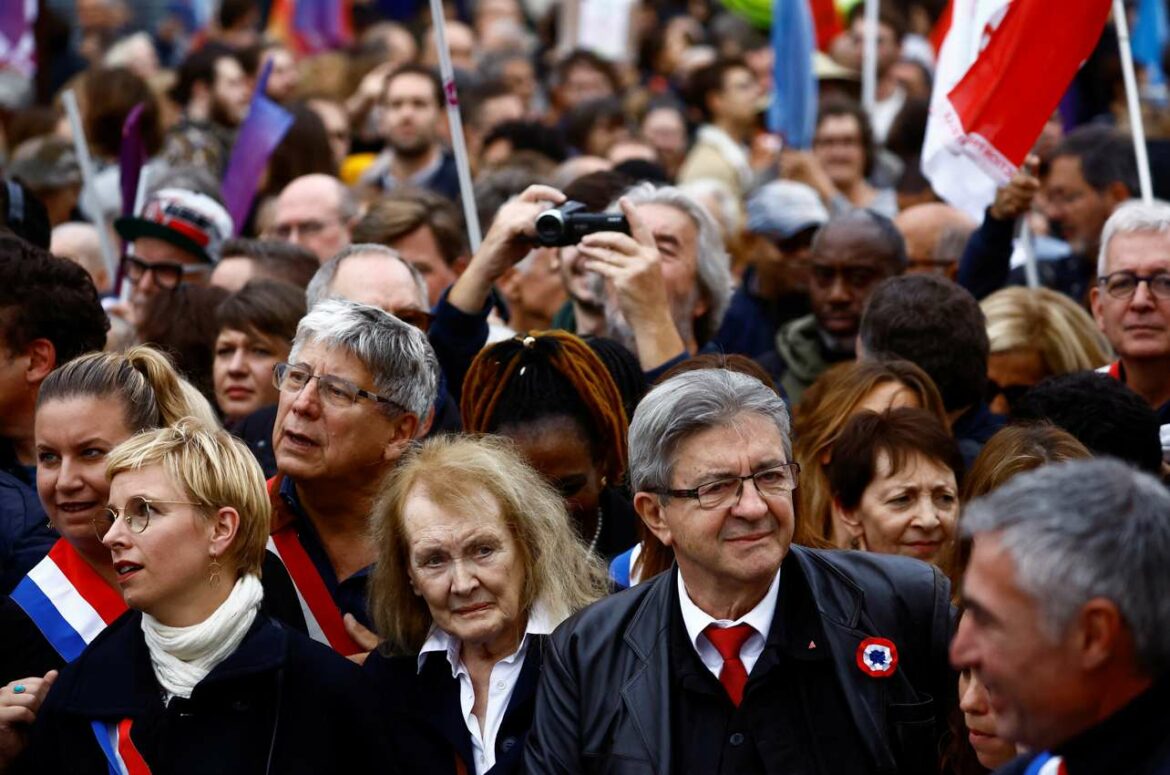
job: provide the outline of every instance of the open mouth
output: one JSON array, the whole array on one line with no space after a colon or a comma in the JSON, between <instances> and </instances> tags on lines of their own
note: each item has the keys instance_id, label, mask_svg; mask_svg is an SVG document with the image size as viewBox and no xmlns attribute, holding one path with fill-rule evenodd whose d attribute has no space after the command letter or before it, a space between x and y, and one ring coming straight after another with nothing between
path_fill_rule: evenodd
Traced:
<instances>
[{"instance_id":1,"label":"open mouth","mask_svg":"<svg viewBox=\"0 0 1170 775\"><path fill-rule=\"evenodd\" d=\"M80 513L91 510L98 505L94 500L87 502L70 502L57 504L57 509L63 513L72 514Z\"/></svg>"},{"instance_id":2,"label":"open mouth","mask_svg":"<svg viewBox=\"0 0 1170 775\"><path fill-rule=\"evenodd\" d=\"M285 430L284 435L285 439L295 446L302 448L310 448L318 445L314 441L307 436L291 431Z\"/></svg>"},{"instance_id":3,"label":"open mouth","mask_svg":"<svg viewBox=\"0 0 1170 775\"><path fill-rule=\"evenodd\" d=\"M119 580L124 580L142 569L142 565L124 561L114 563L113 567Z\"/></svg>"}]
</instances>

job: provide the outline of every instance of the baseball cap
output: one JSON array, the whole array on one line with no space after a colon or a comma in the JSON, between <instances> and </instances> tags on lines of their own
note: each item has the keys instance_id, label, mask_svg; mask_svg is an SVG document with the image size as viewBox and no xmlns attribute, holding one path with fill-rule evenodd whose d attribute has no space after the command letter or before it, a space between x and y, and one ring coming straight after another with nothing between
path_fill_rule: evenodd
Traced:
<instances>
[{"instance_id":1,"label":"baseball cap","mask_svg":"<svg viewBox=\"0 0 1170 775\"><path fill-rule=\"evenodd\" d=\"M141 216L118 218L115 222L116 231L124 240L131 241L143 237L151 237L164 241L189 252L212 264L218 263L222 242L232 234L232 220L224 206L207 195L184 189L166 188L154 192L146 201Z\"/></svg>"},{"instance_id":2,"label":"baseball cap","mask_svg":"<svg viewBox=\"0 0 1170 775\"><path fill-rule=\"evenodd\" d=\"M816 192L809 186L793 181L782 180L771 182L757 189L747 201L746 231L783 239L788 239L809 228L821 226L829 220L829 213Z\"/></svg>"}]
</instances>

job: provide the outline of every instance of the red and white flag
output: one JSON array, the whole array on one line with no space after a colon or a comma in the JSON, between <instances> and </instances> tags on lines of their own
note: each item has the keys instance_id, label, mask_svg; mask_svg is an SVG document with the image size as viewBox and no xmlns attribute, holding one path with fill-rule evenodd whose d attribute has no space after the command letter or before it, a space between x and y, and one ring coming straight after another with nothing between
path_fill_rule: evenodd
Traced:
<instances>
[{"instance_id":1,"label":"red and white flag","mask_svg":"<svg viewBox=\"0 0 1170 775\"><path fill-rule=\"evenodd\" d=\"M940 54L922 159L922 170L940 197L982 222L984 209L993 201L996 188L1008 182L1025 158L1077 72L1096 45L1111 10L1111 0L954 0L950 28Z\"/></svg>"}]
</instances>

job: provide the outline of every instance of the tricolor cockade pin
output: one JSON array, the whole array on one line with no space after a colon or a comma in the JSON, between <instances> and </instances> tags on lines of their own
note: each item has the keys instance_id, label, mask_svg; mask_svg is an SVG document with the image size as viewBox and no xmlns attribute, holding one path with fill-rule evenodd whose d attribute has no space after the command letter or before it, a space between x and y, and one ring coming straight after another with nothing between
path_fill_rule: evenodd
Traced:
<instances>
[{"instance_id":1,"label":"tricolor cockade pin","mask_svg":"<svg viewBox=\"0 0 1170 775\"><path fill-rule=\"evenodd\" d=\"M865 639L859 646L857 652L857 663L860 669L869 676L877 678L886 678L894 674L898 661L897 649L892 641L886 639L873 637Z\"/></svg>"}]
</instances>

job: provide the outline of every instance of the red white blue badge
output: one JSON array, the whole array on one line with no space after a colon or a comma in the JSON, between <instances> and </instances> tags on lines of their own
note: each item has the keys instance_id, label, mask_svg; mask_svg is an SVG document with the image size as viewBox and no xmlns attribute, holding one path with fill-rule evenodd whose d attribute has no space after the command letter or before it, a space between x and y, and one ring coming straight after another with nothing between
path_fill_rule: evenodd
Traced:
<instances>
[{"instance_id":1,"label":"red white blue badge","mask_svg":"<svg viewBox=\"0 0 1170 775\"><path fill-rule=\"evenodd\" d=\"M874 637L863 640L857 650L856 659L858 666L865 674L875 678L886 678L894 675L898 662L898 655L894 643L887 639Z\"/></svg>"}]
</instances>

